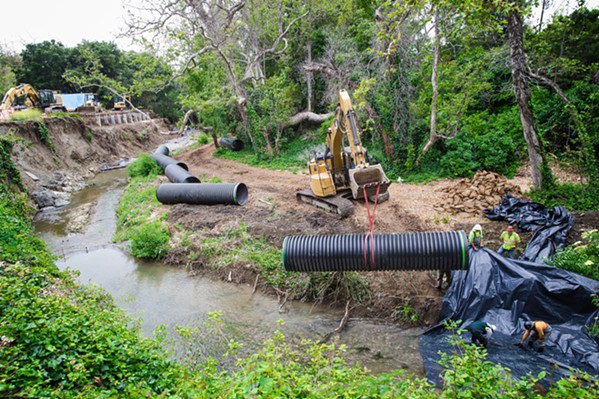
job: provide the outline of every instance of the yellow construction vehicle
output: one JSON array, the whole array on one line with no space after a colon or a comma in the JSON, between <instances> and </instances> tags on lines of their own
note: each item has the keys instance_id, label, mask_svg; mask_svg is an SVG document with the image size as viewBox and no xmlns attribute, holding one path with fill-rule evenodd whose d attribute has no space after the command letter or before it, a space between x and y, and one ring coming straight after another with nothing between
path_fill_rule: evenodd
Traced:
<instances>
[{"instance_id":1,"label":"yellow construction vehicle","mask_svg":"<svg viewBox=\"0 0 599 399\"><path fill-rule=\"evenodd\" d=\"M21 84L8 90L0 104L0 120L8 119L12 112L24 109L39 108L44 112L61 111L66 111L62 104L58 102L54 92L51 90L36 90L29 84Z\"/></svg>"},{"instance_id":2,"label":"yellow construction vehicle","mask_svg":"<svg viewBox=\"0 0 599 399\"><path fill-rule=\"evenodd\" d=\"M121 97L123 96L114 96L113 99L113 110L118 111L123 110L129 108L131 101L131 97L129 96Z\"/></svg>"},{"instance_id":3,"label":"yellow construction vehicle","mask_svg":"<svg viewBox=\"0 0 599 399\"><path fill-rule=\"evenodd\" d=\"M344 217L353 212L353 204L351 199L357 200L366 197L372 201L383 202L389 198L388 187L391 183L380 165L373 165L369 163L369 157L366 149L362 145L355 115L349 95L346 90L340 90L339 95L339 101L334 118L328 130L326 141L326 148L324 154L318 153L308 164L310 175L311 189L297 192L297 199L338 214ZM349 145L345 146L344 141L345 137Z\"/></svg>"}]
</instances>

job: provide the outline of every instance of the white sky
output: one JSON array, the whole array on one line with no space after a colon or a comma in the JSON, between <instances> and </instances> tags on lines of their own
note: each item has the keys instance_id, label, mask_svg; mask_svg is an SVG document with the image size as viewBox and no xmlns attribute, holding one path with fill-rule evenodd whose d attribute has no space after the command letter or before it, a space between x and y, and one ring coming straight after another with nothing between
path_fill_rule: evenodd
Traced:
<instances>
[{"instance_id":1,"label":"white sky","mask_svg":"<svg viewBox=\"0 0 599 399\"><path fill-rule=\"evenodd\" d=\"M53 39L68 47L74 47L84 40L95 41L114 41L122 49L133 49L130 39L117 39L118 32L125 27L124 19L125 13L122 4L125 0L96 0L90 1L68 0L0 0L0 47L20 53L26 44L37 43Z\"/></svg>"},{"instance_id":2,"label":"white sky","mask_svg":"<svg viewBox=\"0 0 599 399\"><path fill-rule=\"evenodd\" d=\"M125 26L124 20L125 14L122 3L132 0L95 0L89 1L71 0L0 0L0 47L5 50L11 50L18 53L23 49L26 44L37 43L53 39L68 47L73 47L85 40L94 41L114 41L122 50L136 49L129 39L117 39L117 35ZM575 0L550 0L553 5L551 9L562 9L564 13L572 12ZM586 0L587 8L599 8L599 0ZM550 20L546 14L545 21ZM142 0L134 0L135 3Z\"/></svg>"}]
</instances>

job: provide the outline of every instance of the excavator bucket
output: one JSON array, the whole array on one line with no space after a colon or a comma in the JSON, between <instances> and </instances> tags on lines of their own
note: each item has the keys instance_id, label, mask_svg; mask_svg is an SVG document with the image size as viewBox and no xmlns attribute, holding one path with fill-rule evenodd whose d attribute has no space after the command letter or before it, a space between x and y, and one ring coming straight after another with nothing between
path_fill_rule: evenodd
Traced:
<instances>
[{"instance_id":1,"label":"excavator bucket","mask_svg":"<svg viewBox=\"0 0 599 399\"><path fill-rule=\"evenodd\" d=\"M391 182L387 177L381 166L377 164L363 167L359 167L349 170L350 183L352 194L355 199L364 199L364 189L366 189L366 195L370 198L376 196L377 192L377 188L379 185L378 192L379 197L385 194Z\"/></svg>"}]
</instances>

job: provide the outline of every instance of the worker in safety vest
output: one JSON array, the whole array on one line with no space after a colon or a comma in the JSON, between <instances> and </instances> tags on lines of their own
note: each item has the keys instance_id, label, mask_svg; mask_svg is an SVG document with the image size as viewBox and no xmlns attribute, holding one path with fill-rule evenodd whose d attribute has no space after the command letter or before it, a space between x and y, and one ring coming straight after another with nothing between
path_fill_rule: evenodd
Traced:
<instances>
[{"instance_id":1,"label":"worker in safety vest","mask_svg":"<svg viewBox=\"0 0 599 399\"><path fill-rule=\"evenodd\" d=\"M471 247L476 251L481 248L483 247L483 245L482 241L483 235L482 228L480 224L476 224L470 232L468 236L468 240Z\"/></svg>"},{"instance_id":2,"label":"worker in safety vest","mask_svg":"<svg viewBox=\"0 0 599 399\"><path fill-rule=\"evenodd\" d=\"M482 347L486 348L490 337L496 329L496 325L488 324L480 320L476 320L465 328L472 334L472 344L476 344L479 343Z\"/></svg>"},{"instance_id":3,"label":"worker in safety vest","mask_svg":"<svg viewBox=\"0 0 599 399\"><path fill-rule=\"evenodd\" d=\"M550 335L552 331L552 327L544 321L526 321L524 324L525 332L518 346L522 348L527 338L528 338L528 347L534 348L536 342L536 350L539 352L543 352L544 348L544 344Z\"/></svg>"},{"instance_id":4,"label":"worker in safety vest","mask_svg":"<svg viewBox=\"0 0 599 399\"><path fill-rule=\"evenodd\" d=\"M513 226L509 225L506 231L502 232L501 237L503 241L502 246L498 249L498 254L502 255L505 252L507 252L507 256L512 259L516 258L515 257L515 249L517 245L521 242L519 235L515 232Z\"/></svg>"}]
</instances>

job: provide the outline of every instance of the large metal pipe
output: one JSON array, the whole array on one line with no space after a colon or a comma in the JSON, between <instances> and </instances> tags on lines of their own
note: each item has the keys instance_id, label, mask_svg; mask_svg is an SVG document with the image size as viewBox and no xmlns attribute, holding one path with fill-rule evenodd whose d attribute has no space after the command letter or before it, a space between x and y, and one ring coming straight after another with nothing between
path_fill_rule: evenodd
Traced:
<instances>
[{"instance_id":1,"label":"large metal pipe","mask_svg":"<svg viewBox=\"0 0 599 399\"><path fill-rule=\"evenodd\" d=\"M164 170L165 174L172 183L202 183L199 179L191 174L186 170L177 164L171 164L166 166Z\"/></svg>"},{"instance_id":2,"label":"large metal pipe","mask_svg":"<svg viewBox=\"0 0 599 399\"><path fill-rule=\"evenodd\" d=\"M464 269L468 267L467 237L465 231L454 231L452 232L431 232L365 235L366 234L321 236L289 236L285 238L282 249L283 263L286 270L300 272L363 271L404 270L439 270L443 271Z\"/></svg>"},{"instance_id":3,"label":"large metal pipe","mask_svg":"<svg viewBox=\"0 0 599 399\"><path fill-rule=\"evenodd\" d=\"M155 153L163 154L168 156L170 152L169 148L166 145L162 144L155 150Z\"/></svg>"},{"instance_id":4,"label":"large metal pipe","mask_svg":"<svg viewBox=\"0 0 599 399\"><path fill-rule=\"evenodd\" d=\"M244 205L248 200L248 191L247 186L243 183L205 183L197 184L175 183L163 184L159 185L156 191L156 197L162 204L175 204L179 203L211 205L220 204Z\"/></svg>"},{"instance_id":5,"label":"large metal pipe","mask_svg":"<svg viewBox=\"0 0 599 399\"><path fill-rule=\"evenodd\" d=\"M172 164L176 164L186 170L189 170L188 166L184 163L176 160L166 155L159 153L154 153L150 155L153 159L155 159L159 166L164 170L168 165Z\"/></svg>"},{"instance_id":6,"label":"large metal pipe","mask_svg":"<svg viewBox=\"0 0 599 399\"><path fill-rule=\"evenodd\" d=\"M219 142L221 145L234 151L241 151L244 147L244 145L242 141L236 138L232 137L222 137Z\"/></svg>"}]
</instances>

